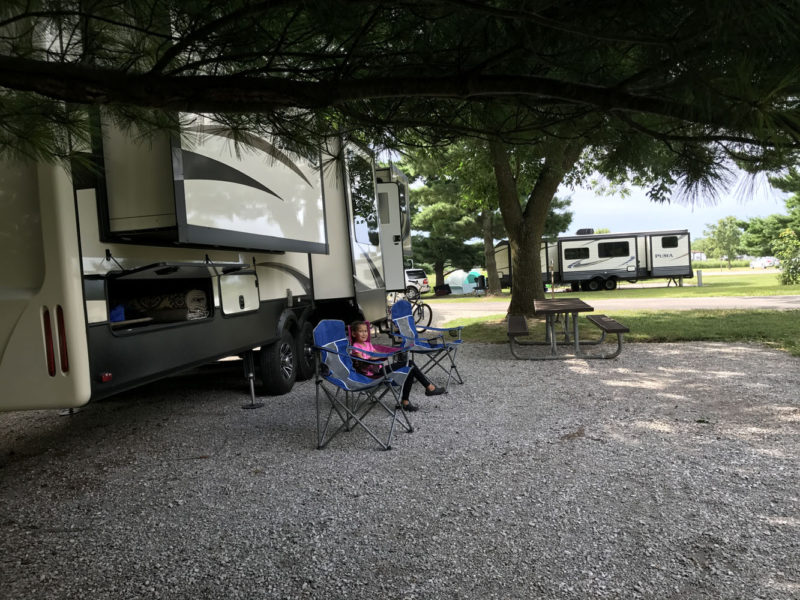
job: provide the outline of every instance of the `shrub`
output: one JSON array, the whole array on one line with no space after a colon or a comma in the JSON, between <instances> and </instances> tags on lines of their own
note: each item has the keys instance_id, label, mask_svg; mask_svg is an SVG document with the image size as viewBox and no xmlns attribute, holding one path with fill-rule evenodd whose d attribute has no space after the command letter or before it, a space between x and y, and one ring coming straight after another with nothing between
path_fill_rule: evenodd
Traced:
<instances>
[{"instance_id":1,"label":"shrub","mask_svg":"<svg viewBox=\"0 0 800 600\"><path fill-rule=\"evenodd\" d=\"M780 260L780 267L781 273L780 280L783 285L791 285L800 283L800 241L795 233L792 229L786 229L780 232L778 240L774 241L773 248L776 257Z\"/></svg>"}]
</instances>

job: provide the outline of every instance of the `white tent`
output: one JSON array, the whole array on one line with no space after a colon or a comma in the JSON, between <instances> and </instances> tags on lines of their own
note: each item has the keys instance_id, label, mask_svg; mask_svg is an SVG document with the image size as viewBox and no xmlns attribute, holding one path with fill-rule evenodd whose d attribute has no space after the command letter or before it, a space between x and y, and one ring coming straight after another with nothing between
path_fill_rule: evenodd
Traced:
<instances>
[{"instance_id":1,"label":"white tent","mask_svg":"<svg viewBox=\"0 0 800 600\"><path fill-rule=\"evenodd\" d=\"M452 272L445 277L445 283L449 285L453 294L472 294L474 291L477 284L477 280L480 275L477 271L472 271L468 273L462 270L457 270Z\"/></svg>"}]
</instances>

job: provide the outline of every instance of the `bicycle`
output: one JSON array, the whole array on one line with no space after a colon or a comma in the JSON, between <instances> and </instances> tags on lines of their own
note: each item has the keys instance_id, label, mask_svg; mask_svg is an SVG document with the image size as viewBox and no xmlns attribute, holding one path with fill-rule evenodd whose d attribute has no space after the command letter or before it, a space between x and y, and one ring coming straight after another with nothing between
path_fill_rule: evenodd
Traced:
<instances>
[{"instance_id":1,"label":"bicycle","mask_svg":"<svg viewBox=\"0 0 800 600\"><path fill-rule=\"evenodd\" d=\"M432 308L427 304L420 300L418 294L409 296L400 292L392 292L387 295L387 308L386 331L381 331L384 333L390 333L391 329L391 309L395 302L404 298L412 305L412 313L418 331L422 331L430 325L432 321Z\"/></svg>"}]
</instances>

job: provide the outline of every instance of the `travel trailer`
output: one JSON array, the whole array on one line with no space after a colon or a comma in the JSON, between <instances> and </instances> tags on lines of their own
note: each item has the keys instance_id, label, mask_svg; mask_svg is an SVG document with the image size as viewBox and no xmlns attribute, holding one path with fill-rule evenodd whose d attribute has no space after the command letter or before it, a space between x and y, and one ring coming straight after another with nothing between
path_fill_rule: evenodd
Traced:
<instances>
[{"instance_id":1,"label":"travel trailer","mask_svg":"<svg viewBox=\"0 0 800 600\"><path fill-rule=\"evenodd\" d=\"M202 117L194 115L178 140L165 134L148 140L106 125L91 149L66 169L59 165L6 161L0 163L0 323L0 410L71 408L230 355L255 356L265 393L280 394L314 372L308 349L313 325L325 316L376 321L386 318L384 267L379 236L406 236L399 219L394 230L383 228L376 204L376 184L372 156L356 147L330 139L316 156L300 156L281 149L276 142L251 135L235 144L226 131Z\"/></svg>"},{"instance_id":2,"label":"travel trailer","mask_svg":"<svg viewBox=\"0 0 800 600\"><path fill-rule=\"evenodd\" d=\"M693 278L691 258L690 236L687 230L659 231L625 233L585 234L561 237L554 242L542 242L540 252L543 283L569 284L573 291L614 290L620 280L633 281L657 278ZM495 258L502 286L512 286L512 263L510 246L507 241L502 241L495 246Z\"/></svg>"}]
</instances>

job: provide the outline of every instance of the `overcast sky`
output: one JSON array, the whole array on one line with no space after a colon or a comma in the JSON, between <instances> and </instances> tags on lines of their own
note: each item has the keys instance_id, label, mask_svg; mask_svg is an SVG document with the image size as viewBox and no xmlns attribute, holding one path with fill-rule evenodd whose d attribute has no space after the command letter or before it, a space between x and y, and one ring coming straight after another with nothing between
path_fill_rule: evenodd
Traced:
<instances>
[{"instance_id":1,"label":"overcast sky","mask_svg":"<svg viewBox=\"0 0 800 600\"><path fill-rule=\"evenodd\" d=\"M766 180L757 180L752 186L746 179L740 179L727 194L721 194L716 204L700 203L694 206L676 202L662 205L650 202L643 189L633 188L630 195L624 199L621 195L603 196L586 189L560 189L557 195L562 198L571 197L572 203L568 210L573 212L572 226L563 235L574 235L579 228L607 228L612 232L628 232L670 229L688 229L693 240L702 237L707 225L714 224L724 217L733 216L743 219L766 216L774 213L786 214L784 199L787 195L772 188Z\"/></svg>"}]
</instances>

